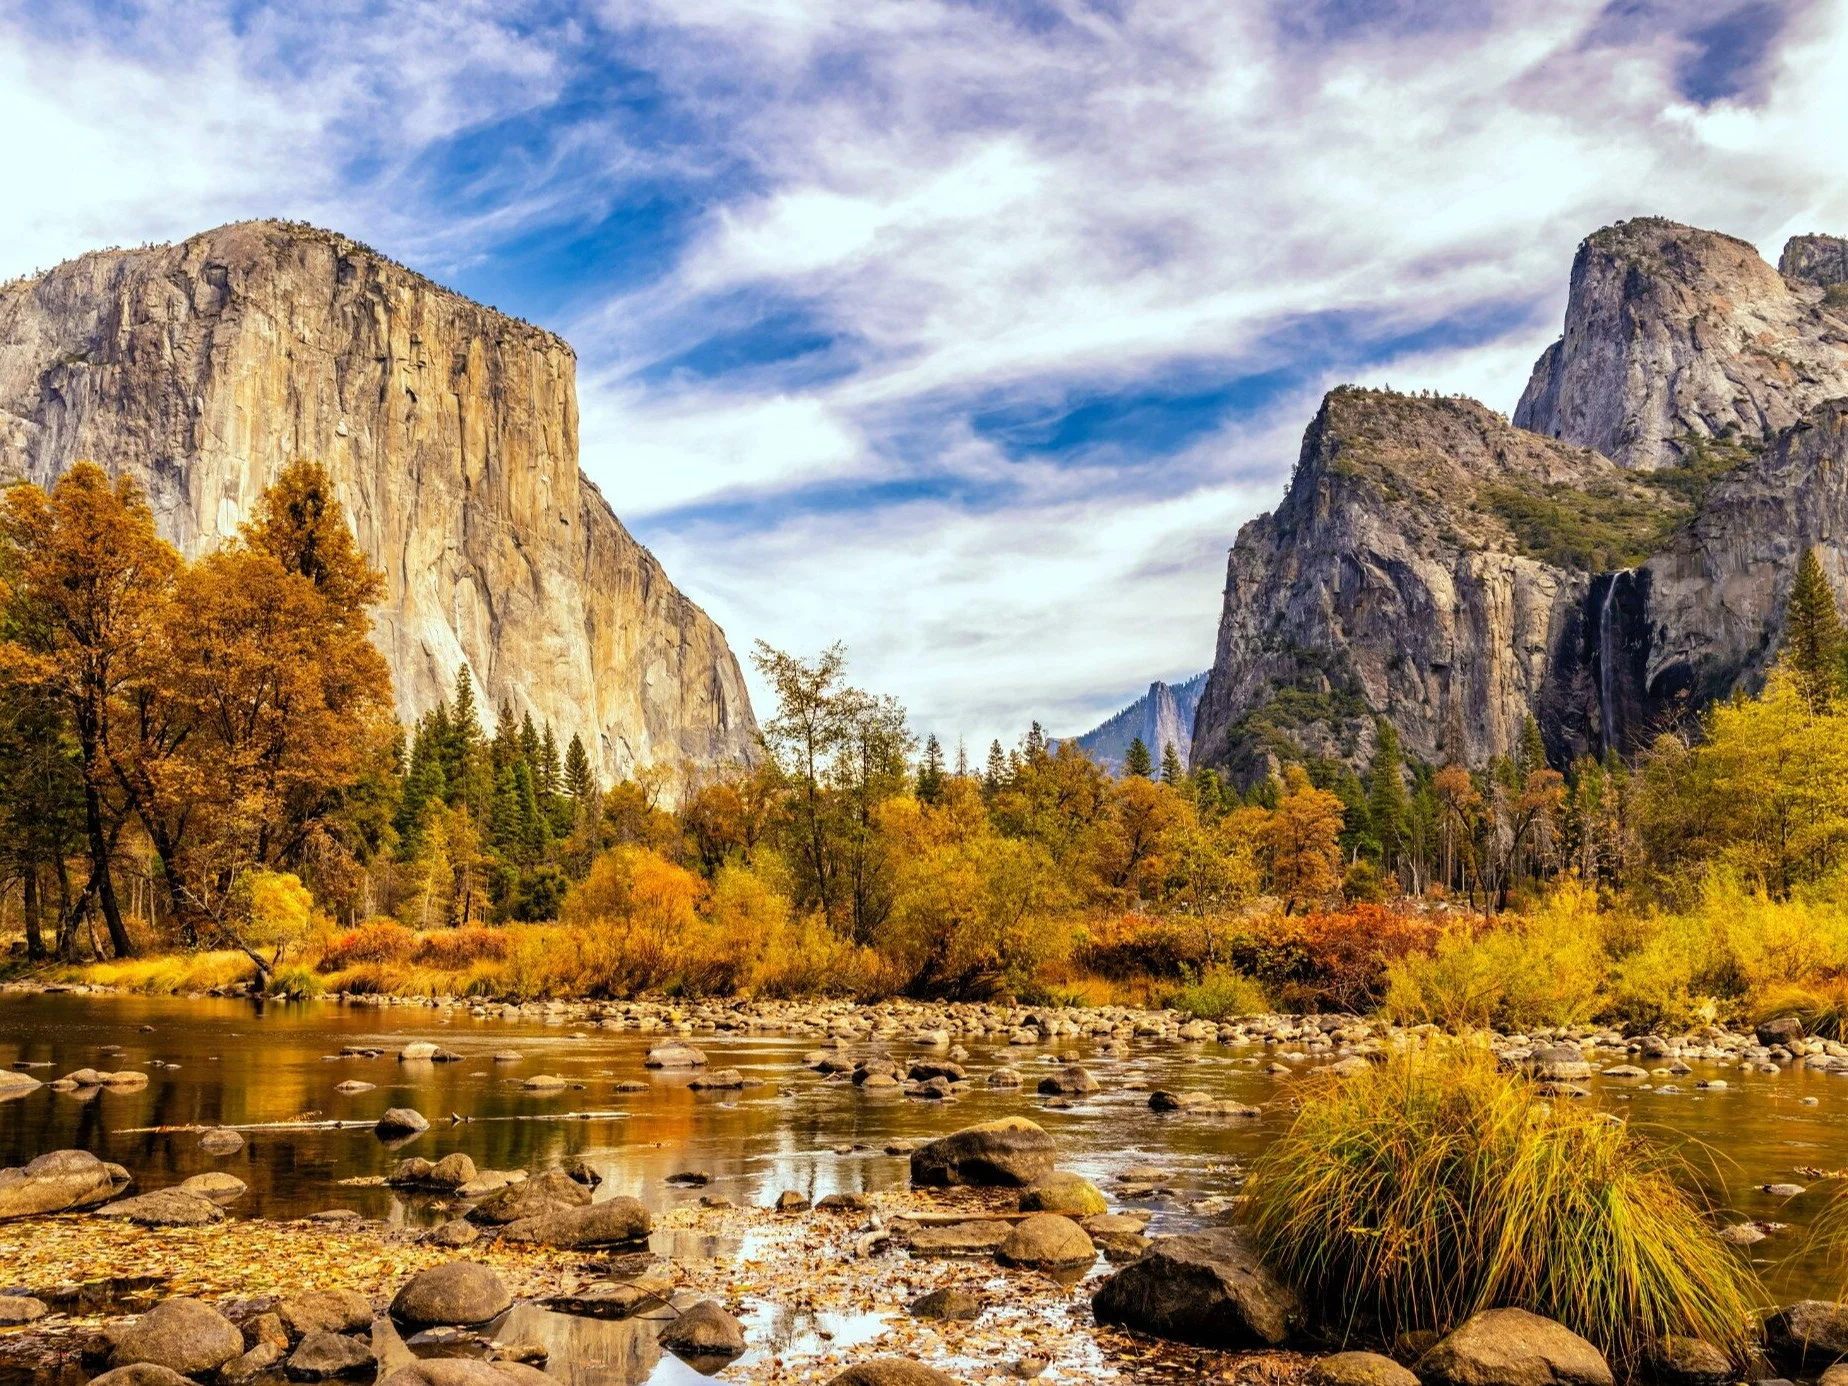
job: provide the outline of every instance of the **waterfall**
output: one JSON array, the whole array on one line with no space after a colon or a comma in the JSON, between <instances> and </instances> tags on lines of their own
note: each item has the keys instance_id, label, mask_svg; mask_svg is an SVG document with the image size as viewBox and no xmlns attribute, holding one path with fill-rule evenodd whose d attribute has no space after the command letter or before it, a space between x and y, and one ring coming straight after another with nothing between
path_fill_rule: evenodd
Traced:
<instances>
[{"instance_id":1,"label":"waterfall","mask_svg":"<svg viewBox=\"0 0 1848 1386\"><path fill-rule=\"evenodd\" d=\"M1606 753L1616 749L1616 667L1618 655L1612 617L1612 606L1620 578L1629 573L1627 569L1612 573L1600 607L1598 636L1599 696L1602 743Z\"/></svg>"}]
</instances>

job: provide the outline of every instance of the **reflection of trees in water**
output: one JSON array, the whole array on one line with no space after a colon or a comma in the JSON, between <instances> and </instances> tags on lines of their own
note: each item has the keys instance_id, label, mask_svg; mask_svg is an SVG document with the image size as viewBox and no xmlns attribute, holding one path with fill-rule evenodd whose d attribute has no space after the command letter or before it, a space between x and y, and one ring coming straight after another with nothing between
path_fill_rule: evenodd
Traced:
<instances>
[{"instance_id":1,"label":"reflection of trees in water","mask_svg":"<svg viewBox=\"0 0 1848 1386\"><path fill-rule=\"evenodd\" d=\"M648 1378L664 1356L656 1340L663 1320L651 1317L609 1320L554 1314L523 1303L515 1307L495 1333L502 1341L543 1343L549 1351L548 1373L570 1386L634 1386ZM679 1373L664 1373L664 1381L679 1381ZM690 1368L681 1368L690 1377L695 1377Z\"/></svg>"}]
</instances>

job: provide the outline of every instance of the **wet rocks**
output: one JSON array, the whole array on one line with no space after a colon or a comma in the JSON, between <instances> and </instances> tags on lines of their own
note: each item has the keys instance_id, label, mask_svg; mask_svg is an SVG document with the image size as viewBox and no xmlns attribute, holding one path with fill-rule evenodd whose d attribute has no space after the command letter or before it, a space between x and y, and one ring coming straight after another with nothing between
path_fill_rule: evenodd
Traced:
<instances>
[{"instance_id":1,"label":"wet rocks","mask_svg":"<svg viewBox=\"0 0 1848 1386\"><path fill-rule=\"evenodd\" d=\"M353 1333L369 1328L374 1318L371 1302L363 1295L351 1290L305 1290L285 1297L278 1304L275 1312L280 1324L292 1340L319 1331L341 1334Z\"/></svg>"},{"instance_id":2,"label":"wet rocks","mask_svg":"<svg viewBox=\"0 0 1848 1386\"><path fill-rule=\"evenodd\" d=\"M414 1361L385 1375L378 1386L556 1386L554 1379L537 1369L520 1363L487 1361L464 1358L435 1358Z\"/></svg>"},{"instance_id":3,"label":"wet rocks","mask_svg":"<svg viewBox=\"0 0 1848 1386\"><path fill-rule=\"evenodd\" d=\"M0 1070L0 1101L22 1096L39 1088L42 1084L40 1080L28 1074L10 1070Z\"/></svg>"},{"instance_id":4,"label":"wet rocks","mask_svg":"<svg viewBox=\"0 0 1848 1386\"><path fill-rule=\"evenodd\" d=\"M1072 1172L1055 1171L1034 1181L1020 1196L1018 1207L1024 1212L1050 1212L1081 1218L1106 1213L1108 1206L1103 1194L1089 1181Z\"/></svg>"},{"instance_id":5,"label":"wet rocks","mask_svg":"<svg viewBox=\"0 0 1848 1386\"><path fill-rule=\"evenodd\" d=\"M131 1183L129 1173L119 1165L106 1163L85 1150L60 1150L41 1155L22 1167L0 1170L0 1221L71 1211L108 1201Z\"/></svg>"},{"instance_id":6,"label":"wet rocks","mask_svg":"<svg viewBox=\"0 0 1848 1386\"><path fill-rule=\"evenodd\" d=\"M1779 1361L1800 1367L1806 1364L1829 1363L1848 1356L1848 1304L1807 1299L1788 1305L1767 1317L1764 1328L1767 1348Z\"/></svg>"},{"instance_id":7,"label":"wet rocks","mask_svg":"<svg viewBox=\"0 0 1848 1386\"><path fill-rule=\"evenodd\" d=\"M461 1056L445 1049L434 1043L420 1040L404 1046L399 1052L398 1057L401 1062L434 1062L438 1063L459 1061Z\"/></svg>"},{"instance_id":8,"label":"wet rocks","mask_svg":"<svg viewBox=\"0 0 1848 1386\"><path fill-rule=\"evenodd\" d=\"M997 1258L1003 1265L1044 1270L1068 1269L1092 1265L1096 1258L1096 1249L1088 1235L1070 1218L1054 1213L1035 1213L1016 1224L997 1249Z\"/></svg>"},{"instance_id":9,"label":"wet rocks","mask_svg":"<svg viewBox=\"0 0 1848 1386\"><path fill-rule=\"evenodd\" d=\"M518 1183L510 1184L481 1201L467 1215L472 1222L487 1224L510 1224L589 1205L592 1200L591 1192L570 1178L563 1170L551 1169Z\"/></svg>"},{"instance_id":10,"label":"wet rocks","mask_svg":"<svg viewBox=\"0 0 1848 1386\"><path fill-rule=\"evenodd\" d=\"M1096 1245L1102 1249L1112 1263L1121 1263L1135 1260L1151 1245L1151 1239L1145 1235L1146 1221L1138 1216L1106 1213L1083 1218L1080 1224Z\"/></svg>"},{"instance_id":11,"label":"wet rocks","mask_svg":"<svg viewBox=\"0 0 1848 1386\"><path fill-rule=\"evenodd\" d=\"M1159 1337L1211 1347L1239 1349L1279 1346L1301 1313L1295 1294L1273 1277L1236 1231L1217 1229L1156 1239L1142 1257L1106 1279L1092 1299L1097 1322L1119 1324Z\"/></svg>"},{"instance_id":12,"label":"wet rocks","mask_svg":"<svg viewBox=\"0 0 1848 1386\"><path fill-rule=\"evenodd\" d=\"M661 1346L685 1359L728 1358L744 1352L745 1344L742 1328L737 1319L712 1300L702 1300L685 1310L662 1330L658 1340Z\"/></svg>"},{"instance_id":13,"label":"wet rocks","mask_svg":"<svg viewBox=\"0 0 1848 1386\"><path fill-rule=\"evenodd\" d=\"M35 1321L49 1313L49 1308L43 1301L26 1295L0 1294L0 1327L18 1326Z\"/></svg>"},{"instance_id":14,"label":"wet rocks","mask_svg":"<svg viewBox=\"0 0 1848 1386\"><path fill-rule=\"evenodd\" d=\"M434 1162L421 1157L413 1157L397 1162L387 1180L388 1184L397 1187L425 1188L449 1192L459 1191L477 1179L479 1173L471 1157L463 1152L454 1152Z\"/></svg>"},{"instance_id":15,"label":"wet rocks","mask_svg":"<svg viewBox=\"0 0 1848 1386\"><path fill-rule=\"evenodd\" d=\"M244 1136L237 1131L224 1128L215 1128L202 1134L199 1143L200 1149L210 1155L222 1157L237 1153L245 1146Z\"/></svg>"},{"instance_id":16,"label":"wet rocks","mask_svg":"<svg viewBox=\"0 0 1848 1386\"><path fill-rule=\"evenodd\" d=\"M626 1280L597 1283L571 1294L555 1296L546 1301L546 1307L557 1312L604 1319L625 1319L641 1311L658 1307L665 1303L673 1285L671 1276L656 1272L645 1272Z\"/></svg>"},{"instance_id":17,"label":"wet rocks","mask_svg":"<svg viewBox=\"0 0 1848 1386\"><path fill-rule=\"evenodd\" d=\"M742 1090L747 1084L744 1075L737 1068L726 1068L698 1074L688 1083L688 1087L694 1090L715 1090L719 1091Z\"/></svg>"},{"instance_id":18,"label":"wet rocks","mask_svg":"<svg viewBox=\"0 0 1848 1386\"><path fill-rule=\"evenodd\" d=\"M388 1140L419 1135L428 1129L430 1123L419 1112L408 1108L391 1108L381 1115L374 1127L376 1136Z\"/></svg>"},{"instance_id":19,"label":"wet rocks","mask_svg":"<svg viewBox=\"0 0 1848 1386\"><path fill-rule=\"evenodd\" d=\"M985 1186L1024 1186L1053 1171L1056 1155L1051 1137L1034 1122L1018 1117L1009 1117L976 1125L930 1142L910 1153L910 1174L913 1185L930 1186L972 1185Z\"/></svg>"},{"instance_id":20,"label":"wet rocks","mask_svg":"<svg viewBox=\"0 0 1848 1386\"><path fill-rule=\"evenodd\" d=\"M244 1353L244 1340L237 1327L216 1310L195 1299L177 1297L164 1301L132 1321L118 1320L104 1325L103 1334L109 1348L109 1361L112 1367L151 1363L186 1376L205 1375Z\"/></svg>"},{"instance_id":21,"label":"wet rocks","mask_svg":"<svg viewBox=\"0 0 1848 1386\"><path fill-rule=\"evenodd\" d=\"M701 1068L707 1066L707 1056L697 1048L683 1042L676 1041L657 1046L649 1051L644 1060L644 1067L667 1070Z\"/></svg>"},{"instance_id":22,"label":"wet rocks","mask_svg":"<svg viewBox=\"0 0 1848 1386\"><path fill-rule=\"evenodd\" d=\"M191 1176L176 1187L181 1192L208 1199L213 1202L222 1205L234 1202L246 1193L248 1187L245 1182L227 1173L213 1171Z\"/></svg>"},{"instance_id":23,"label":"wet rocks","mask_svg":"<svg viewBox=\"0 0 1848 1386\"><path fill-rule=\"evenodd\" d=\"M1649 1353L1649 1365L1651 1377L1667 1386L1722 1386L1739 1379L1739 1374L1727 1354L1716 1347L1699 1339L1681 1336L1669 1336L1657 1343Z\"/></svg>"},{"instance_id":24,"label":"wet rocks","mask_svg":"<svg viewBox=\"0 0 1848 1386\"><path fill-rule=\"evenodd\" d=\"M123 1219L146 1227L197 1226L224 1221L226 1215L223 1209L213 1200L174 1187L116 1201L97 1210L97 1216Z\"/></svg>"},{"instance_id":25,"label":"wet rocks","mask_svg":"<svg viewBox=\"0 0 1848 1386\"><path fill-rule=\"evenodd\" d=\"M454 1218L440 1225L429 1233L426 1240L434 1245L449 1248L460 1248L474 1244L482 1235L478 1228L464 1218Z\"/></svg>"},{"instance_id":26,"label":"wet rocks","mask_svg":"<svg viewBox=\"0 0 1848 1386\"><path fill-rule=\"evenodd\" d=\"M165 1367L150 1363L135 1363L110 1370L91 1379L91 1386L196 1386L189 1379Z\"/></svg>"},{"instance_id":27,"label":"wet rocks","mask_svg":"<svg viewBox=\"0 0 1848 1386\"><path fill-rule=\"evenodd\" d=\"M1412 1372L1391 1358L1378 1353L1362 1351L1338 1352L1319 1359L1312 1365L1306 1379L1307 1386L1419 1386L1418 1379Z\"/></svg>"},{"instance_id":28,"label":"wet rocks","mask_svg":"<svg viewBox=\"0 0 1848 1386\"><path fill-rule=\"evenodd\" d=\"M1793 1043L1805 1039L1805 1030L1802 1022L1796 1015L1786 1015L1762 1022L1755 1027L1754 1034L1759 1044L1766 1048L1783 1047L1787 1048Z\"/></svg>"},{"instance_id":29,"label":"wet rocks","mask_svg":"<svg viewBox=\"0 0 1848 1386\"><path fill-rule=\"evenodd\" d=\"M804 1194L794 1190L784 1190L777 1198L773 1206L776 1212L788 1214L809 1211L810 1201Z\"/></svg>"},{"instance_id":30,"label":"wet rocks","mask_svg":"<svg viewBox=\"0 0 1848 1386\"><path fill-rule=\"evenodd\" d=\"M348 1096L356 1095L375 1090L376 1085L362 1080L350 1079L335 1085L334 1092Z\"/></svg>"},{"instance_id":31,"label":"wet rocks","mask_svg":"<svg viewBox=\"0 0 1848 1386\"><path fill-rule=\"evenodd\" d=\"M652 1219L648 1209L635 1198L620 1196L602 1202L580 1207L562 1209L510 1222L503 1229L502 1240L514 1243L530 1243L564 1249L579 1249L626 1245L645 1240L652 1230Z\"/></svg>"},{"instance_id":32,"label":"wet rocks","mask_svg":"<svg viewBox=\"0 0 1848 1386\"><path fill-rule=\"evenodd\" d=\"M917 1227L909 1236L909 1250L914 1257L972 1257L985 1258L993 1255L1012 1233L1012 1225L999 1220L973 1219L968 1221L946 1225Z\"/></svg>"},{"instance_id":33,"label":"wet rocks","mask_svg":"<svg viewBox=\"0 0 1848 1386\"><path fill-rule=\"evenodd\" d=\"M976 1292L956 1287L944 1287L929 1292L915 1300L909 1306L910 1315L918 1318L947 1321L968 1321L978 1319L986 1307L986 1300Z\"/></svg>"},{"instance_id":34,"label":"wet rocks","mask_svg":"<svg viewBox=\"0 0 1848 1386\"><path fill-rule=\"evenodd\" d=\"M1213 1100L1210 1094L1202 1091L1173 1092L1165 1090L1156 1090L1149 1095L1148 1104L1151 1111L1164 1113L1185 1111L1210 1105Z\"/></svg>"},{"instance_id":35,"label":"wet rocks","mask_svg":"<svg viewBox=\"0 0 1848 1386\"><path fill-rule=\"evenodd\" d=\"M375 1366L375 1357L369 1345L354 1338L321 1329L308 1331L287 1359L284 1369L293 1380L322 1381L370 1374Z\"/></svg>"},{"instance_id":36,"label":"wet rocks","mask_svg":"<svg viewBox=\"0 0 1848 1386\"><path fill-rule=\"evenodd\" d=\"M415 1274L399 1291L389 1308L393 1319L414 1328L456 1325L473 1326L488 1322L506 1310L513 1303L510 1294L493 1269L476 1262L460 1261L429 1268Z\"/></svg>"},{"instance_id":37,"label":"wet rocks","mask_svg":"<svg viewBox=\"0 0 1848 1386\"><path fill-rule=\"evenodd\" d=\"M1613 1377L1606 1359L1591 1343L1559 1323L1519 1309L1503 1308L1477 1313L1432 1348L1418 1361L1419 1375L1429 1386L1612 1386Z\"/></svg>"},{"instance_id":38,"label":"wet rocks","mask_svg":"<svg viewBox=\"0 0 1848 1386\"><path fill-rule=\"evenodd\" d=\"M522 1090L529 1092L555 1092L565 1090L569 1084L564 1078L549 1074L537 1074L524 1079L520 1084Z\"/></svg>"}]
</instances>

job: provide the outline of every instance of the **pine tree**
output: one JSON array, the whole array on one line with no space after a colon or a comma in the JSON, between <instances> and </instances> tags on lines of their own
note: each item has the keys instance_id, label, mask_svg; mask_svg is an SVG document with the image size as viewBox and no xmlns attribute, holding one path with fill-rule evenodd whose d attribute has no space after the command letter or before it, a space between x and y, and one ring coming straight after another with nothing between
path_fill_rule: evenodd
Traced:
<instances>
[{"instance_id":1,"label":"pine tree","mask_svg":"<svg viewBox=\"0 0 1848 1386\"><path fill-rule=\"evenodd\" d=\"M1199 765L1192 773L1193 797L1197 813L1203 822L1215 822L1224 815L1228 807L1236 806L1236 795L1229 806L1224 784L1220 775L1214 768Z\"/></svg>"},{"instance_id":2,"label":"pine tree","mask_svg":"<svg viewBox=\"0 0 1848 1386\"><path fill-rule=\"evenodd\" d=\"M955 764L955 777L959 779L968 779L970 768L966 744L963 738L959 735Z\"/></svg>"},{"instance_id":3,"label":"pine tree","mask_svg":"<svg viewBox=\"0 0 1848 1386\"><path fill-rule=\"evenodd\" d=\"M927 736L922 760L917 775L917 796L922 802L935 803L941 795L944 779L944 767L941 743L935 734Z\"/></svg>"},{"instance_id":4,"label":"pine tree","mask_svg":"<svg viewBox=\"0 0 1848 1386\"><path fill-rule=\"evenodd\" d=\"M1160 777L1163 783L1173 787L1181 787L1186 777L1175 746L1171 740L1164 744L1160 773Z\"/></svg>"},{"instance_id":5,"label":"pine tree","mask_svg":"<svg viewBox=\"0 0 1848 1386\"><path fill-rule=\"evenodd\" d=\"M991 795L999 791L1007 782L1007 763L1005 754L998 739L993 739L988 751L983 782L984 790Z\"/></svg>"},{"instance_id":6,"label":"pine tree","mask_svg":"<svg viewBox=\"0 0 1848 1386\"><path fill-rule=\"evenodd\" d=\"M1046 738L1041 724L1035 719L1031 724L1025 743L1025 757L1030 762L1036 763L1044 759L1047 754Z\"/></svg>"},{"instance_id":7,"label":"pine tree","mask_svg":"<svg viewBox=\"0 0 1848 1386\"><path fill-rule=\"evenodd\" d=\"M1125 754L1124 763L1124 772L1126 776L1152 777L1153 763L1149 750L1139 735L1132 740Z\"/></svg>"},{"instance_id":8,"label":"pine tree","mask_svg":"<svg viewBox=\"0 0 1848 1386\"><path fill-rule=\"evenodd\" d=\"M1802 555L1788 603L1783 656L1808 704L1816 712L1828 711L1843 694L1844 660L1848 647L1837 603L1813 547Z\"/></svg>"},{"instance_id":9,"label":"pine tree","mask_svg":"<svg viewBox=\"0 0 1848 1386\"><path fill-rule=\"evenodd\" d=\"M543 801L549 801L560 794L562 786L562 771L557 743L551 724L547 722L541 738L538 758L535 765L536 789Z\"/></svg>"},{"instance_id":10,"label":"pine tree","mask_svg":"<svg viewBox=\"0 0 1848 1386\"><path fill-rule=\"evenodd\" d=\"M578 735L574 733L565 753L563 771L563 790L574 806L574 818L581 823L594 810L598 796L598 786L582 741Z\"/></svg>"},{"instance_id":11,"label":"pine tree","mask_svg":"<svg viewBox=\"0 0 1848 1386\"><path fill-rule=\"evenodd\" d=\"M465 663L458 670L454 702L448 712L443 758L443 768L447 795L451 804L462 803L478 814L493 785L486 772L487 746L480 722L472 679Z\"/></svg>"},{"instance_id":12,"label":"pine tree","mask_svg":"<svg viewBox=\"0 0 1848 1386\"><path fill-rule=\"evenodd\" d=\"M1549 768L1543 737L1537 720L1530 714L1524 722L1516 760L1516 767L1523 786L1528 776Z\"/></svg>"},{"instance_id":13,"label":"pine tree","mask_svg":"<svg viewBox=\"0 0 1848 1386\"><path fill-rule=\"evenodd\" d=\"M1389 872L1397 870L1399 860L1407 848L1410 813L1410 804L1404 782L1402 755L1396 730L1390 722L1383 719L1378 723L1376 748L1368 770L1368 805L1373 837L1379 844L1382 866Z\"/></svg>"},{"instance_id":14,"label":"pine tree","mask_svg":"<svg viewBox=\"0 0 1848 1386\"><path fill-rule=\"evenodd\" d=\"M518 745L520 755L527 763L530 771L536 771L541 753L541 741L534 722L529 711L523 716L520 728Z\"/></svg>"}]
</instances>

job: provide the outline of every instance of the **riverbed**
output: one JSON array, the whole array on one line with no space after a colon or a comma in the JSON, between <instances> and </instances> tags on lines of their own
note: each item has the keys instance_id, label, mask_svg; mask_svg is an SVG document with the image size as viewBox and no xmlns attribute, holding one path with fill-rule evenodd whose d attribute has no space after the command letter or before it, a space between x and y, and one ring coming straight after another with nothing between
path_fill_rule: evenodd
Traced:
<instances>
[{"instance_id":1,"label":"riverbed","mask_svg":"<svg viewBox=\"0 0 1848 1386\"><path fill-rule=\"evenodd\" d=\"M607 1028L581 1009L415 1006L62 994L0 995L0 1063L48 1081L80 1068L147 1073L145 1087L36 1091L0 1104L0 1165L20 1165L49 1150L77 1147L127 1167L141 1193L214 1169L248 1184L231 1217L282 1221L344 1208L393 1228L432 1226L446 1216L439 1204L380 1183L400 1158L466 1152L481 1169L538 1169L582 1159L602 1178L596 1196L634 1195L658 1215L657 1251L678 1257L735 1258L763 1228L744 1216L727 1225L701 1206L719 1198L753 1211L791 1190L814 1203L829 1194L899 1192L908 1178L904 1147L995 1116L1028 1115L1053 1136L1062 1166L1104 1188L1114 1207L1148 1214L1152 1235L1224 1220L1247 1167L1288 1121L1292 1080L1339 1055L1339 1047L1281 1043L1050 1034L1037 1044L988 1032L939 1041L898 1024L884 1038L841 1043L848 1057L881 1048L903 1062L961 1048L969 1078L947 1102L864 1088L811 1067L818 1031L714 1030L694 1009L639 1029ZM1688 1073L1641 1082L1589 1077L1587 1097L1683 1151L1726 1222L1756 1222L1772 1230L1750 1253L1775 1297L1833 1296L1833 1272L1802 1252L1802 1229L1834 1194L1832 1172L1848 1164L1848 1080L1795 1063L1771 1074L1695 1057ZM689 1072L647 1068L644 1058L666 1033L680 1032L719 1068L737 1068L748 1087L698 1091ZM1154 1114L1147 1099L1153 1089L1192 1090L1259 1109L1254 1118ZM369 1127L388 1107L416 1108L432 1125L412 1142L386 1144ZM1037 1092L1039 1079L1076 1060L1100 1083L1098 1093L1062 1099ZM883 1333L880 1321L849 1314L801 1329L819 1344ZM201 1128L241 1128L243 1147L216 1157L200 1145ZM678 1368L657 1362L595 1380L667 1382ZM449 1062L400 1061L399 1051L423 1040L459 1057ZM1158 1166L1172 1175L1158 1187L1121 1177L1135 1166ZM988 1087L986 1076L1005 1065L1021 1072L1020 1088ZM537 1074L565 1080L549 1092L524 1087ZM1766 1186L1795 1184L1802 1194L1771 1194Z\"/></svg>"}]
</instances>

